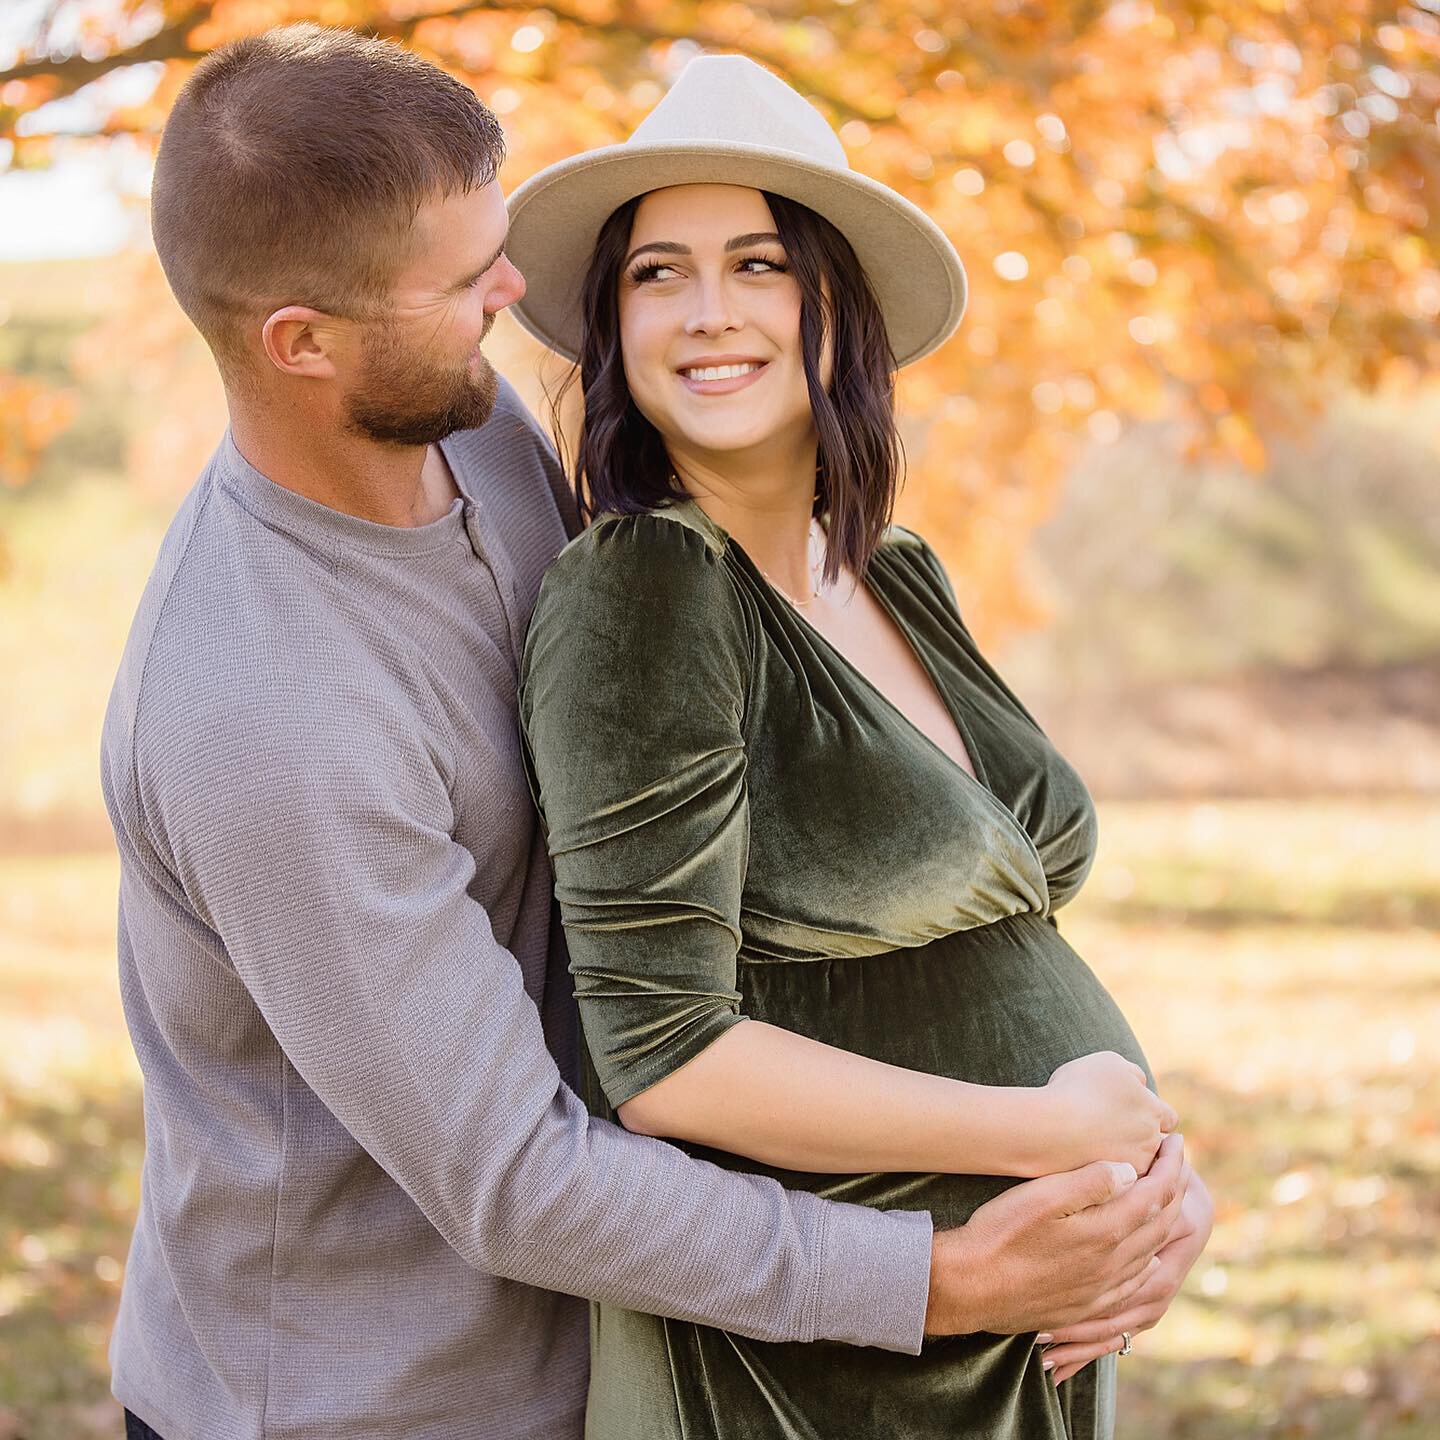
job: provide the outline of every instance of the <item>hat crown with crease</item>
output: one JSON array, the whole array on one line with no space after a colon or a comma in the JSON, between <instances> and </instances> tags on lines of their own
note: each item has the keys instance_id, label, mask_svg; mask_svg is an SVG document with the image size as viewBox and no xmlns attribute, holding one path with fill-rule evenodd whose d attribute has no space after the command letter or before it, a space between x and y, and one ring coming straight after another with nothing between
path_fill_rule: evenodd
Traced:
<instances>
[{"instance_id":1,"label":"hat crown with crease","mask_svg":"<svg viewBox=\"0 0 1440 1440\"><path fill-rule=\"evenodd\" d=\"M689 62L672 87L626 141L627 147L669 144L677 140L782 149L834 167L848 169L848 160L842 144L827 122L805 99L756 63L739 56L699 56Z\"/></svg>"},{"instance_id":2,"label":"hat crown with crease","mask_svg":"<svg viewBox=\"0 0 1440 1440\"><path fill-rule=\"evenodd\" d=\"M617 207L652 190L692 184L726 184L772 192L801 203L833 224L851 244L874 290L897 364L905 365L933 351L955 330L966 305L966 273L948 238L922 210L890 188L850 168L844 147L824 117L781 79L742 56L699 56L689 63L669 91L625 142L585 152L547 167L518 187L509 201L511 225L505 251L527 280L527 293L512 309L524 328L568 359L577 359L583 338L582 290L601 228Z\"/></svg>"}]
</instances>

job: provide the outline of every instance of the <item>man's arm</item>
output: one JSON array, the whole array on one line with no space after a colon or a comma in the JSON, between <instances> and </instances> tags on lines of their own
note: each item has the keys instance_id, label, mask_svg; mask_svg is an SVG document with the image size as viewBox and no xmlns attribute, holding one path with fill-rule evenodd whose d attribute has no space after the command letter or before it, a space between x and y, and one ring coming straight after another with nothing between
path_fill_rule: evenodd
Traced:
<instances>
[{"instance_id":1,"label":"man's arm","mask_svg":"<svg viewBox=\"0 0 1440 1440\"><path fill-rule=\"evenodd\" d=\"M112 806L148 832L131 838L164 863L204 922L217 932L295 1069L470 1264L510 1279L775 1340L829 1339L916 1353L925 1333L1022 1333L1114 1311L1136 1291L1173 1225L1181 1190L1179 1137L1170 1137L1146 1177L1107 1163L1018 1185L977 1211L966 1226L932 1236L929 1216L837 1204L697 1161L668 1145L593 1119L560 1079L514 958L494 940L485 912L466 893L474 862L451 838L448 793L413 728L388 717L393 753L382 765L367 756L355 711L348 744L300 761L307 725L279 725L275 695L241 694L222 713L191 717L182 735L145 740L146 763L107 763L107 787L138 785L141 804Z\"/></svg>"}]
</instances>

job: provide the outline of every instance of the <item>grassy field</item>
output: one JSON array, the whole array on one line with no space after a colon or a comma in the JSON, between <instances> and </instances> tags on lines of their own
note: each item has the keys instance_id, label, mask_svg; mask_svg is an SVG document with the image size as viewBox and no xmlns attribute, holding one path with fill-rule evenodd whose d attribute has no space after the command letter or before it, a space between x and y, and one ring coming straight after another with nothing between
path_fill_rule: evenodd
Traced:
<instances>
[{"instance_id":1,"label":"grassy field","mask_svg":"<svg viewBox=\"0 0 1440 1440\"><path fill-rule=\"evenodd\" d=\"M1086 892L1064 919L1067 934L1121 1000L1183 1120L1190 1151L1218 1198L1217 1234L1164 1327L1144 1336L1125 1365L1119 1434L1132 1440L1234 1440L1255 1436L1414 1440L1432 1435L1440 1401L1440 1138L1436 1115L1440 1022L1440 816L1428 804L1315 802L1103 806L1101 858ZM108 1394L104 1353L137 1195L142 1140L138 1088L114 981L115 862L102 852L0 861L0 1440L81 1440L118 1433Z\"/></svg>"}]
</instances>

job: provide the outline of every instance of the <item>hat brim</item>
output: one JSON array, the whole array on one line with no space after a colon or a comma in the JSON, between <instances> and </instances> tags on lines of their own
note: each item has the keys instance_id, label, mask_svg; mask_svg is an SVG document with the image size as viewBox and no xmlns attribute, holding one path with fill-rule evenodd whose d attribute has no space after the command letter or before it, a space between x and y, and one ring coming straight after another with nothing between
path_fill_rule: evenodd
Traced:
<instances>
[{"instance_id":1,"label":"hat brim","mask_svg":"<svg viewBox=\"0 0 1440 1440\"><path fill-rule=\"evenodd\" d=\"M922 210L886 186L861 174L811 162L793 152L704 141L654 145L618 144L586 152L546 168L516 189L509 201L510 229L505 252L527 280L526 296L512 308L525 330L571 362L578 358L581 332L581 291L601 227L617 207L652 190L687 184L729 184L770 191L805 205L834 224L851 244L874 289L898 365L907 365L931 353L952 334L966 309L966 271L947 236Z\"/></svg>"}]
</instances>

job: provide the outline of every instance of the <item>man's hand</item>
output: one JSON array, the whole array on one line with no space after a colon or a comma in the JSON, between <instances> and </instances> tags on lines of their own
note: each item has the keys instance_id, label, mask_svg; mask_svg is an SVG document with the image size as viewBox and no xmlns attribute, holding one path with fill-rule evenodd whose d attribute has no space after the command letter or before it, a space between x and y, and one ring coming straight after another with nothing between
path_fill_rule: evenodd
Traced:
<instances>
[{"instance_id":1,"label":"man's hand","mask_svg":"<svg viewBox=\"0 0 1440 1440\"><path fill-rule=\"evenodd\" d=\"M1109 1352L1121 1349L1123 1331L1133 1336L1154 1327L1165 1314L1188 1273L1208 1241L1213 1227L1213 1202L1202 1180L1191 1170L1176 1227L1158 1255L1159 1263L1115 1315L1103 1311L1078 1324L1049 1329L1053 1340L1044 1353L1055 1385L1072 1376L1087 1364Z\"/></svg>"},{"instance_id":2,"label":"man's hand","mask_svg":"<svg viewBox=\"0 0 1440 1440\"><path fill-rule=\"evenodd\" d=\"M1100 1161L1073 1172L1042 1177L1014 1187L977 1209L964 1226L936 1233L933 1243L930 1296L925 1329L930 1334L996 1333L1021 1334L1047 1327L1077 1326L1092 1317L1130 1312L1132 1298L1146 1288L1158 1254L1175 1229L1187 1178L1181 1135L1168 1135L1148 1173L1137 1181L1130 1166Z\"/></svg>"}]
</instances>

